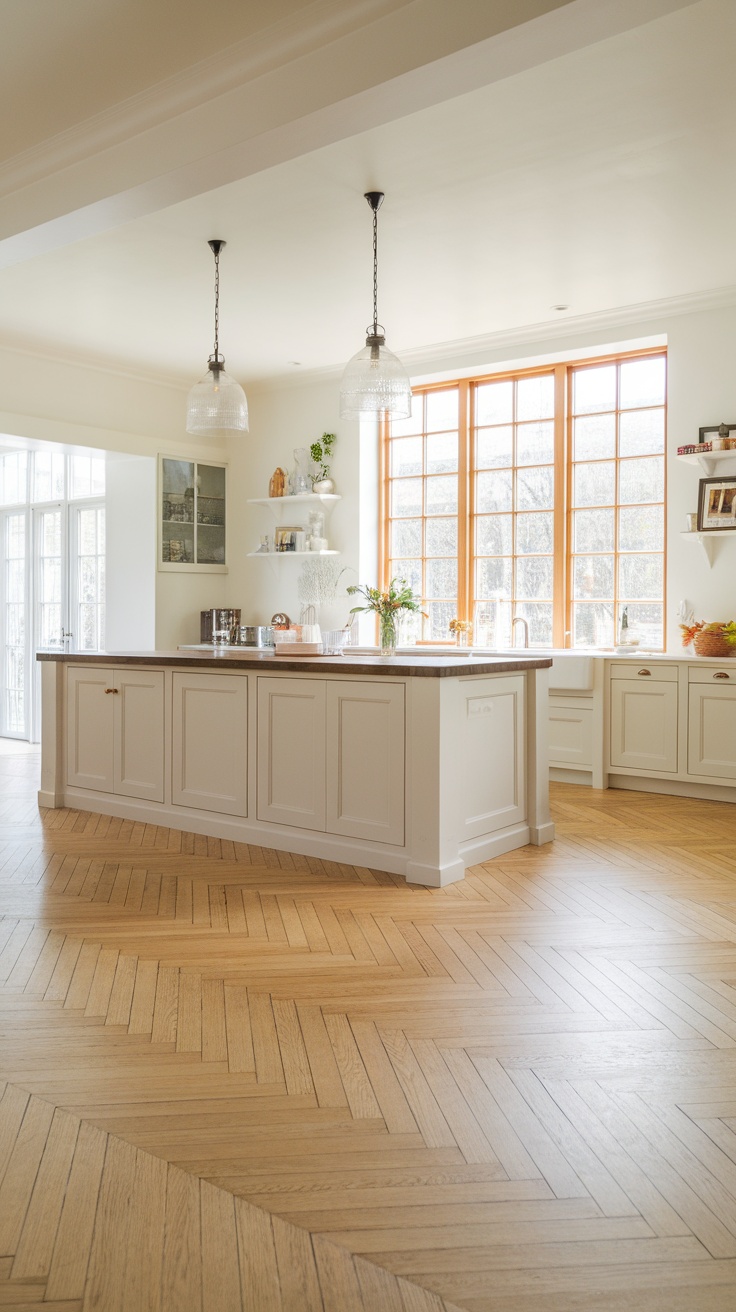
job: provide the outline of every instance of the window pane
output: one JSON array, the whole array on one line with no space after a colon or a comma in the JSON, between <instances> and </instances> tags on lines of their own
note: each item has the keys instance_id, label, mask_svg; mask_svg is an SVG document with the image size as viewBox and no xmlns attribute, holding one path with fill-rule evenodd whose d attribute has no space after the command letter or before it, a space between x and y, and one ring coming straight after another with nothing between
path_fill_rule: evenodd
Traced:
<instances>
[{"instance_id":1,"label":"window pane","mask_svg":"<svg viewBox=\"0 0 736 1312\"><path fill-rule=\"evenodd\" d=\"M450 622L456 616L457 608L457 601L445 602L429 601L425 608L430 618L425 623L424 633L428 639L441 642L447 642L451 637L449 628Z\"/></svg>"},{"instance_id":2,"label":"window pane","mask_svg":"<svg viewBox=\"0 0 736 1312\"><path fill-rule=\"evenodd\" d=\"M458 428L458 410L459 394L456 387L451 390L428 393L426 399L426 430L432 432Z\"/></svg>"},{"instance_id":3,"label":"window pane","mask_svg":"<svg viewBox=\"0 0 736 1312\"><path fill-rule=\"evenodd\" d=\"M613 645L614 636L613 609L612 603L594 602L575 602L572 608L573 638L573 646L600 647L609 647Z\"/></svg>"},{"instance_id":4,"label":"window pane","mask_svg":"<svg viewBox=\"0 0 736 1312\"><path fill-rule=\"evenodd\" d=\"M534 603L525 601L516 605L516 615L526 619L529 625L529 641L531 647L548 647L552 645L553 637L553 608L551 603Z\"/></svg>"},{"instance_id":5,"label":"window pane","mask_svg":"<svg viewBox=\"0 0 736 1312\"><path fill-rule=\"evenodd\" d=\"M456 476L440 476L426 478L426 513L431 514L457 512L458 485Z\"/></svg>"},{"instance_id":6,"label":"window pane","mask_svg":"<svg viewBox=\"0 0 736 1312\"><path fill-rule=\"evenodd\" d=\"M663 452L665 448L664 437L664 410L658 409L631 412L620 416L619 444L619 455L624 456Z\"/></svg>"},{"instance_id":7,"label":"window pane","mask_svg":"<svg viewBox=\"0 0 736 1312\"><path fill-rule=\"evenodd\" d=\"M622 409L650 406L664 406L666 370L664 356L623 362L621 368L620 405Z\"/></svg>"},{"instance_id":8,"label":"window pane","mask_svg":"<svg viewBox=\"0 0 736 1312\"><path fill-rule=\"evenodd\" d=\"M478 431L476 445L476 467L480 469L503 468L511 465L513 448L512 427Z\"/></svg>"},{"instance_id":9,"label":"window pane","mask_svg":"<svg viewBox=\"0 0 736 1312\"><path fill-rule=\"evenodd\" d=\"M517 559L516 576L516 594L517 598L540 599L551 599L553 590L553 575L552 558L547 556L530 556Z\"/></svg>"},{"instance_id":10,"label":"window pane","mask_svg":"<svg viewBox=\"0 0 736 1312\"><path fill-rule=\"evenodd\" d=\"M573 515L573 550L577 552L614 551L614 509L610 509L584 510L575 511Z\"/></svg>"},{"instance_id":11,"label":"window pane","mask_svg":"<svg viewBox=\"0 0 736 1312\"><path fill-rule=\"evenodd\" d=\"M422 481L418 479L408 479L394 482L391 489L391 515L395 518L422 515Z\"/></svg>"},{"instance_id":12,"label":"window pane","mask_svg":"<svg viewBox=\"0 0 736 1312\"><path fill-rule=\"evenodd\" d=\"M519 514L516 518L516 550L518 554L523 555L533 553L551 553L553 549L553 514L544 512L532 514Z\"/></svg>"},{"instance_id":13,"label":"window pane","mask_svg":"<svg viewBox=\"0 0 736 1312\"><path fill-rule=\"evenodd\" d=\"M497 424L507 424L511 422L513 417L513 382L508 380L480 385L475 389L476 406L475 421L477 426Z\"/></svg>"},{"instance_id":14,"label":"window pane","mask_svg":"<svg viewBox=\"0 0 736 1312\"><path fill-rule=\"evenodd\" d=\"M512 594L512 561L507 558L492 558L476 561L476 597L480 600L487 600L497 596L510 598Z\"/></svg>"},{"instance_id":15,"label":"window pane","mask_svg":"<svg viewBox=\"0 0 736 1312\"><path fill-rule=\"evenodd\" d=\"M627 605L630 626L634 626L643 646L662 647L664 642L663 617L663 604L659 603L634 604L622 603ZM620 623L620 609L619 611L619 625Z\"/></svg>"},{"instance_id":16,"label":"window pane","mask_svg":"<svg viewBox=\"0 0 736 1312\"><path fill-rule=\"evenodd\" d=\"M392 479L401 476L418 475L422 474L422 437L416 437L390 441L390 470Z\"/></svg>"},{"instance_id":17,"label":"window pane","mask_svg":"<svg viewBox=\"0 0 736 1312\"><path fill-rule=\"evenodd\" d=\"M485 473L478 473L476 481L476 508L479 513L498 511L510 511L512 507L512 475L510 471L496 471Z\"/></svg>"},{"instance_id":18,"label":"window pane","mask_svg":"<svg viewBox=\"0 0 736 1312\"><path fill-rule=\"evenodd\" d=\"M610 505L615 499L615 465L613 461L589 464L575 465L573 477L573 506Z\"/></svg>"},{"instance_id":19,"label":"window pane","mask_svg":"<svg viewBox=\"0 0 736 1312\"><path fill-rule=\"evenodd\" d=\"M554 427L552 422L520 425L517 430L517 447L516 458L519 465L554 463Z\"/></svg>"},{"instance_id":20,"label":"window pane","mask_svg":"<svg viewBox=\"0 0 736 1312\"><path fill-rule=\"evenodd\" d=\"M616 364L574 370L573 393L573 414L583 414L614 410L616 405Z\"/></svg>"},{"instance_id":21,"label":"window pane","mask_svg":"<svg viewBox=\"0 0 736 1312\"><path fill-rule=\"evenodd\" d=\"M438 560L428 560L426 568L426 598L457 598L457 560L438 559Z\"/></svg>"},{"instance_id":22,"label":"window pane","mask_svg":"<svg viewBox=\"0 0 736 1312\"><path fill-rule=\"evenodd\" d=\"M573 574L573 595L576 600L588 599L611 599L614 595L614 556L579 556L574 559Z\"/></svg>"},{"instance_id":23,"label":"window pane","mask_svg":"<svg viewBox=\"0 0 736 1312\"><path fill-rule=\"evenodd\" d=\"M476 539L475 550L478 555L510 555L512 551L512 519L510 515L494 515L476 517Z\"/></svg>"},{"instance_id":24,"label":"window pane","mask_svg":"<svg viewBox=\"0 0 736 1312\"><path fill-rule=\"evenodd\" d=\"M519 380L517 384L517 420L551 419L554 415L554 376L551 374L535 376Z\"/></svg>"},{"instance_id":25,"label":"window pane","mask_svg":"<svg viewBox=\"0 0 736 1312\"><path fill-rule=\"evenodd\" d=\"M414 434L421 433L422 427L424 408L422 395L412 396L412 408L411 415L405 419L391 421L391 437L401 437Z\"/></svg>"},{"instance_id":26,"label":"window pane","mask_svg":"<svg viewBox=\"0 0 736 1312\"><path fill-rule=\"evenodd\" d=\"M586 417L574 420L573 429L574 457L576 461L595 460L615 456L615 414L606 414Z\"/></svg>"},{"instance_id":27,"label":"window pane","mask_svg":"<svg viewBox=\"0 0 736 1312\"><path fill-rule=\"evenodd\" d=\"M27 500L27 452L9 452L0 458L0 505L14 505Z\"/></svg>"},{"instance_id":28,"label":"window pane","mask_svg":"<svg viewBox=\"0 0 736 1312\"><path fill-rule=\"evenodd\" d=\"M426 520L425 546L425 553L428 557L444 555L457 555L458 544L457 523L456 518L438 518Z\"/></svg>"},{"instance_id":29,"label":"window pane","mask_svg":"<svg viewBox=\"0 0 736 1312\"><path fill-rule=\"evenodd\" d=\"M391 526L390 551L392 557L403 556L417 556L421 554L422 531L422 521L418 519L405 521L394 521Z\"/></svg>"},{"instance_id":30,"label":"window pane","mask_svg":"<svg viewBox=\"0 0 736 1312\"><path fill-rule=\"evenodd\" d=\"M549 467L518 470L516 478L516 510L551 509L554 503L554 469Z\"/></svg>"},{"instance_id":31,"label":"window pane","mask_svg":"<svg viewBox=\"0 0 736 1312\"><path fill-rule=\"evenodd\" d=\"M38 451L33 453L32 499L38 502L64 499L65 494L65 456L56 453Z\"/></svg>"},{"instance_id":32,"label":"window pane","mask_svg":"<svg viewBox=\"0 0 736 1312\"><path fill-rule=\"evenodd\" d=\"M662 550L664 543L664 506L638 506L619 509L619 550L624 551Z\"/></svg>"},{"instance_id":33,"label":"window pane","mask_svg":"<svg viewBox=\"0 0 736 1312\"><path fill-rule=\"evenodd\" d=\"M662 502L664 493L664 472L662 460L658 458L625 460L621 462L619 476L619 502L624 503Z\"/></svg>"},{"instance_id":34,"label":"window pane","mask_svg":"<svg viewBox=\"0 0 736 1312\"><path fill-rule=\"evenodd\" d=\"M421 560L404 559L391 560L390 565L392 578L404 579L411 588L420 595L422 591L422 564Z\"/></svg>"},{"instance_id":35,"label":"window pane","mask_svg":"<svg viewBox=\"0 0 736 1312\"><path fill-rule=\"evenodd\" d=\"M661 555L626 555L621 557L619 563L619 593L622 600L660 599L663 591L663 559Z\"/></svg>"},{"instance_id":36,"label":"window pane","mask_svg":"<svg viewBox=\"0 0 736 1312\"><path fill-rule=\"evenodd\" d=\"M457 471L458 465L458 439L457 432L427 437L426 458L427 456L426 472L432 474L447 473Z\"/></svg>"}]
</instances>

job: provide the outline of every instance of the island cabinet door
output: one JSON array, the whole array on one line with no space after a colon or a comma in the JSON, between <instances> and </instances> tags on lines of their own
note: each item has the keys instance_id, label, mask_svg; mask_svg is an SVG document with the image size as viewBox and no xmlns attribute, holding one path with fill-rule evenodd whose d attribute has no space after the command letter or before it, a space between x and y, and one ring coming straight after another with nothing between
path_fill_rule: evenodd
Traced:
<instances>
[{"instance_id":1,"label":"island cabinet door","mask_svg":"<svg viewBox=\"0 0 736 1312\"><path fill-rule=\"evenodd\" d=\"M114 688L114 670L87 666L69 666L67 670L67 785L110 793L114 792L114 720L113 707L116 697L110 690Z\"/></svg>"},{"instance_id":2,"label":"island cabinet door","mask_svg":"<svg viewBox=\"0 0 736 1312\"><path fill-rule=\"evenodd\" d=\"M257 819L320 831L325 830L325 681L286 677L282 678L265 676L258 679L258 726Z\"/></svg>"},{"instance_id":3,"label":"island cabinet door","mask_svg":"<svg viewBox=\"0 0 736 1312\"><path fill-rule=\"evenodd\" d=\"M460 721L462 735L459 745L459 760L452 768L461 784L458 806L463 817L462 838L469 840L524 821L527 813L525 787L525 683L521 674L483 680L462 681L460 687L462 702Z\"/></svg>"},{"instance_id":4,"label":"island cabinet door","mask_svg":"<svg viewBox=\"0 0 736 1312\"><path fill-rule=\"evenodd\" d=\"M115 693L107 699L113 703L114 721L114 790L116 794L162 802L164 798L164 672L160 670L119 669L115 673Z\"/></svg>"},{"instance_id":5,"label":"island cabinet door","mask_svg":"<svg viewBox=\"0 0 736 1312\"><path fill-rule=\"evenodd\" d=\"M194 671L174 671L173 678L172 754L172 804L235 816L247 816L247 679L244 675L207 674Z\"/></svg>"},{"instance_id":6,"label":"island cabinet door","mask_svg":"<svg viewBox=\"0 0 736 1312\"><path fill-rule=\"evenodd\" d=\"M329 833L399 845L404 843L405 731L405 686L382 679L380 683L334 680L327 681L327 799L326 828Z\"/></svg>"}]
</instances>

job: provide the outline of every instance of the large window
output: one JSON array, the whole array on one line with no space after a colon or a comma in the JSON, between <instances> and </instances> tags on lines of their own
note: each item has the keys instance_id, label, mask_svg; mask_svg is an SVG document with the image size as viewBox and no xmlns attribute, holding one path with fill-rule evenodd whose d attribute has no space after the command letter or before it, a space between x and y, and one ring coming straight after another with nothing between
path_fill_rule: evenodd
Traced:
<instances>
[{"instance_id":1,"label":"large window","mask_svg":"<svg viewBox=\"0 0 736 1312\"><path fill-rule=\"evenodd\" d=\"M427 617L404 627L404 640L450 642L449 623L452 618L473 622L475 644L503 648L512 645L512 620L526 619L532 646L613 646L624 610L644 646L664 646L664 484L666 356L660 351L551 367L415 390L412 418L390 425L383 437L382 522L382 572L384 583L394 576L405 577L422 597Z\"/></svg>"}]
</instances>

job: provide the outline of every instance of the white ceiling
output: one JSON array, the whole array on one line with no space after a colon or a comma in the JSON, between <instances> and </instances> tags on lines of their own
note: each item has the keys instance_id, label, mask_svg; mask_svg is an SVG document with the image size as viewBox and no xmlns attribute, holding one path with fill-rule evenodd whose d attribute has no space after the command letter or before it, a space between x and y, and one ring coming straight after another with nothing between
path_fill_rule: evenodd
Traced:
<instances>
[{"instance_id":1,"label":"white ceiling","mask_svg":"<svg viewBox=\"0 0 736 1312\"><path fill-rule=\"evenodd\" d=\"M371 215L361 193L373 187L387 192L379 221L379 311L392 350L411 355L431 346L559 321L558 303L577 317L736 285L736 256L732 217L736 203L736 98L730 93L736 44L736 7L731 0L681 1L654 21L622 30L552 58L517 59L518 71L499 75L497 47L483 41L431 68L448 71L448 94L439 86L434 101L361 131L328 132L328 143L310 150L315 133L293 136L288 151L224 185L107 226L80 240L61 240L0 271L0 343L156 376L185 385L203 373L212 338L212 258L205 241L217 235L229 242L222 258L221 344L231 373L244 382L336 367L359 348L371 313ZM245 6L232 2L218 8L240 37L261 24L326 8L270 0ZM139 91L153 74L150 60L135 57L130 26L118 33L122 64L107 103ZM185 4L192 24L153 72L168 78L181 61L214 50L194 5ZM99 5L92 0L20 2L6 8L69 16L54 38L68 40ZM536 6L558 11L524 26L523 38L539 37L539 25L585 15L583 4ZM59 124L78 123L91 102L89 88L63 104ZM408 19L414 3L371 3L371 15L391 9ZM466 67L472 90L457 95L457 77ZM629 0L595 0L599 8L624 9ZM416 90L418 73L402 74L402 90ZM0 85L8 69L10 40L0 60ZM119 9L142 16L152 7L134 3ZM49 130L39 110L33 133Z\"/></svg>"}]
</instances>

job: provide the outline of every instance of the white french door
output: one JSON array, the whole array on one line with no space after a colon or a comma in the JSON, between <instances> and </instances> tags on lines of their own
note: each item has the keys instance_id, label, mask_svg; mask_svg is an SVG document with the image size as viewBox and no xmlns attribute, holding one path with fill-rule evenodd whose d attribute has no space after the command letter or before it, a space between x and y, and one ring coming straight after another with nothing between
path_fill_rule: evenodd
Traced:
<instances>
[{"instance_id":1,"label":"white french door","mask_svg":"<svg viewBox=\"0 0 736 1312\"><path fill-rule=\"evenodd\" d=\"M105 510L103 500L66 503L3 512L0 521L3 566L0 590L0 679L3 688L0 703L0 735L37 741L40 733L40 669L35 658L38 651L80 651L104 649L105 593Z\"/></svg>"}]
</instances>

